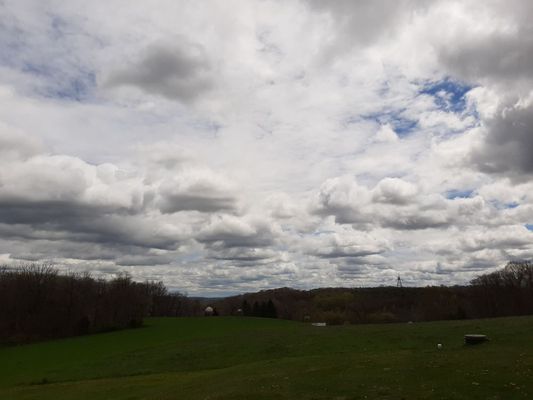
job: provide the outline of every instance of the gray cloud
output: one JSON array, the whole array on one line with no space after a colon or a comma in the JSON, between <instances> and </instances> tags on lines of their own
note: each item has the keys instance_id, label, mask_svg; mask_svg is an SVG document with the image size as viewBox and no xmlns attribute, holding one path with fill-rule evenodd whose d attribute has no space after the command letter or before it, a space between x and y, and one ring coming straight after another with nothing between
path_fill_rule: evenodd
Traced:
<instances>
[{"instance_id":1,"label":"gray cloud","mask_svg":"<svg viewBox=\"0 0 533 400\"><path fill-rule=\"evenodd\" d=\"M327 2L316 0L307 0L306 2L315 10L329 13L335 18L336 28L340 30L341 37L336 39L336 46L352 46L357 43L362 44L367 44L383 36L389 35L397 30L399 24L407 19L416 11L420 12L427 8L427 3L422 0L400 0L392 2L387 0L378 0L370 2L362 0L342 0Z\"/></svg>"},{"instance_id":2,"label":"gray cloud","mask_svg":"<svg viewBox=\"0 0 533 400\"><path fill-rule=\"evenodd\" d=\"M486 122L487 131L483 142L472 150L469 156L470 162L482 171L488 173L505 174L518 179L528 179L533 172L533 105L524 106L514 105L500 110L496 116Z\"/></svg>"},{"instance_id":3,"label":"gray cloud","mask_svg":"<svg viewBox=\"0 0 533 400\"><path fill-rule=\"evenodd\" d=\"M252 264L271 259L277 255L277 253L269 249L261 248L239 247L233 247L229 248L211 250L210 258L216 260L229 261L233 261L241 263L252 263Z\"/></svg>"},{"instance_id":4,"label":"gray cloud","mask_svg":"<svg viewBox=\"0 0 533 400\"><path fill-rule=\"evenodd\" d=\"M477 2L466 2L466 11L472 13L479 13L481 18L489 18L491 25L491 29L483 29L476 31L468 32L468 26L462 26L457 31L457 40L452 43L446 43L439 46L437 54L440 63L454 74L465 79L500 85L501 89L505 90L504 85L513 85L515 89L521 90L514 84L533 79L533 30L530 25L533 17L533 6L531 2L526 0L510 0L508 1L490 1L481 5Z\"/></svg>"},{"instance_id":5,"label":"gray cloud","mask_svg":"<svg viewBox=\"0 0 533 400\"><path fill-rule=\"evenodd\" d=\"M117 265L128 266L147 266L168 265L173 263L179 258L179 254L172 252L157 253L153 251L143 252L139 254L132 253L120 255L115 261Z\"/></svg>"},{"instance_id":6,"label":"gray cloud","mask_svg":"<svg viewBox=\"0 0 533 400\"><path fill-rule=\"evenodd\" d=\"M420 212L420 210L414 208L406 212L393 213L389 217L382 220L382 225L385 227L392 228L398 230L420 230L434 228L444 228L450 226L451 222L447 215L436 210L427 212Z\"/></svg>"},{"instance_id":7,"label":"gray cloud","mask_svg":"<svg viewBox=\"0 0 533 400\"><path fill-rule=\"evenodd\" d=\"M159 198L157 202L158 208L164 213L173 213L181 211L189 211L193 210L206 213L220 211L232 212L236 210L237 206L237 200L229 186L222 177L211 173L183 173L177 176L166 179L160 184L158 190Z\"/></svg>"},{"instance_id":8,"label":"gray cloud","mask_svg":"<svg viewBox=\"0 0 533 400\"><path fill-rule=\"evenodd\" d=\"M203 212L228 211L233 211L235 207L235 199L230 197L216 196L207 194L201 195L188 194L182 193L184 194L174 194L166 196L160 208L163 213L172 213L180 211L191 211L191 210Z\"/></svg>"},{"instance_id":9,"label":"gray cloud","mask_svg":"<svg viewBox=\"0 0 533 400\"><path fill-rule=\"evenodd\" d=\"M241 247L245 248L264 247L273 245L276 237L273 226L267 221L259 219L252 219L247 221L236 217L228 216L219 216L212 219L209 225L204 228L196 237L199 242L207 244L212 249L216 249L237 248Z\"/></svg>"},{"instance_id":10,"label":"gray cloud","mask_svg":"<svg viewBox=\"0 0 533 400\"><path fill-rule=\"evenodd\" d=\"M456 75L465 79L477 81L488 79L494 81L511 83L518 80L526 79L531 80L533 76L533 29L515 34L496 34L486 37L462 40L458 45L442 48L439 55L440 61Z\"/></svg>"},{"instance_id":11,"label":"gray cloud","mask_svg":"<svg viewBox=\"0 0 533 400\"><path fill-rule=\"evenodd\" d=\"M185 102L193 101L200 95L212 87L212 81L210 75L210 67L202 48L198 45L191 44L179 36L174 43L161 43L153 44L145 50L138 61L132 65L112 72L104 82L107 87L134 86L150 94L159 95L172 100L179 100Z\"/></svg>"},{"instance_id":12,"label":"gray cloud","mask_svg":"<svg viewBox=\"0 0 533 400\"><path fill-rule=\"evenodd\" d=\"M0 223L13 227L11 235L36 238L45 234L50 238L58 235L62 240L102 243L113 245L133 245L148 248L175 248L181 237L175 232L162 230L154 231L152 226L157 220L138 215L126 213L122 215L114 212L106 212L105 208L66 202L54 202L8 203L0 200ZM32 231L28 233L27 227L31 227Z\"/></svg>"},{"instance_id":13,"label":"gray cloud","mask_svg":"<svg viewBox=\"0 0 533 400\"><path fill-rule=\"evenodd\" d=\"M342 259L346 258L355 259L367 259L368 257L384 253L389 247L387 243L382 239L378 239L360 232L348 230L333 234L324 234L317 237L310 241L308 250L306 249L307 254L311 254L318 257L326 259Z\"/></svg>"},{"instance_id":14,"label":"gray cloud","mask_svg":"<svg viewBox=\"0 0 533 400\"><path fill-rule=\"evenodd\" d=\"M34 261L66 259L114 263L118 265L124 265L123 260L132 261L131 265L135 265L134 261L144 257L149 258L144 255L150 251L144 246L137 246L129 244L119 244L111 242L101 242L103 243L92 242L88 239L77 241L81 238L72 238L65 234L65 239L58 239L54 240L53 232L48 236L52 239L40 239L33 237L27 238L20 240L16 238L8 240L0 246L0 250L9 252L12 259ZM158 264L155 257L150 257L150 264Z\"/></svg>"},{"instance_id":15,"label":"gray cloud","mask_svg":"<svg viewBox=\"0 0 533 400\"><path fill-rule=\"evenodd\" d=\"M352 248L344 248L340 247L335 249L321 250L316 253L317 256L323 258L356 258L367 257L365 256L380 254L383 250L375 249L368 249L360 248L362 249Z\"/></svg>"}]
</instances>

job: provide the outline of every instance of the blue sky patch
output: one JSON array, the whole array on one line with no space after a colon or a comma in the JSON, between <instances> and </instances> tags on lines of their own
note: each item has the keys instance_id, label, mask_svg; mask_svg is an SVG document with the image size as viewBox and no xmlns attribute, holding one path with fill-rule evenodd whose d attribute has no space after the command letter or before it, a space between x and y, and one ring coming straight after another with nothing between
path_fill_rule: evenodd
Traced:
<instances>
[{"instance_id":1,"label":"blue sky patch","mask_svg":"<svg viewBox=\"0 0 533 400\"><path fill-rule=\"evenodd\" d=\"M80 69L69 72L64 71L52 64L34 63L24 63L21 69L24 73L38 77L42 83L35 89L39 94L46 97L77 101L81 101L87 99L90 95L91 91L96 87L96 76L94 72Z\"/></svg>"},{"instance_id":2,"label":"blue sky patch","mask_svg":"<svg viewBox=\"0 0 533 400\"><path fill-rule=\"evenodd\" d=\"M471 198L474 194L474 190L464 190L452 189L454 190L450 190L445 193L445 197L448 199L467 198Z\"/></svg>"},{"instance_id":3,"label":"blue sky patch","mask_svg":"<svg viewBox=\"0 0 533 400\"><path fill-rule=\"evenodd\" d=\"M533 231L533 224L525 224L525 226L528 230Z\"/></svg>"},{"instance_id":4,"label":"blue sky patch","mask_svg":"<svg viewBox=\"0 0 533 400\"><path fill-rule=\"evenodd\" d=\"M394 130L399 137L403 137L408 135L416 129L418 122L413 120L407 119L408 118L395 117L390 122Z\"/></svg>"},{"instance_id":5,"label":"blue sky patch","mask_svg":"<svg viewBox=\"0 0 533 400\"><path fill-rule=\"evenodd\" d=\"M68 100L81 101L85 99L89 96L91 91L96 85L96 78L93 72L68 79L58 85L54 85L44 92L46 96L51 97Z\"/></svg>"},{"instance_id":6,"label":"blue sky patch","mask_svg":"<svg viewBox=\"0 0 533 400\"><path fill-rule=\"evenodd\" d=\"M465 94L474 87L461 82L455 81L449 78L440 81L427 83L419 93L429 95L434 98L435 103L439 109L459 113L465 111L466 107L466 103Z\"/></svg>"},{"instance_id":7,"label":"blue sky patch","mask_svg":"<svg viewBox=\"0 0 533 400\"><path fill-rule=\"evenodd\" d=\"M387 111L389 112L377 113L373 113L361 116L366 120L371 120L377 122L381 125L390 124L396 133L400 138L407 136L414 131L415 131L418 125L418 121L407 118L402 115L402 111Z\"/></svg>"},{"instance_id":8,"label":"blue sky patch","mask_svg":"<svg viewBox=\"0 0 533 400\"><path fill-rule=\"evenodd\" d=\"M489 203L497 209L499 210L512 209L516 208L520 206L520 203L516 202L514 202L504 203L497 200L489 200Z\"/></svg>"},{"instance_id":9,"label":"blue sky patch","mask_svg":"<svg viewBox=\"0 0 533 400\"><path fill-rule=\"evenodd\" d=\"M504 208L509 209L517 208L520 204L516 202L509 202L511 203L506 203L504 204Z\"/></svg>"}]
</instances>

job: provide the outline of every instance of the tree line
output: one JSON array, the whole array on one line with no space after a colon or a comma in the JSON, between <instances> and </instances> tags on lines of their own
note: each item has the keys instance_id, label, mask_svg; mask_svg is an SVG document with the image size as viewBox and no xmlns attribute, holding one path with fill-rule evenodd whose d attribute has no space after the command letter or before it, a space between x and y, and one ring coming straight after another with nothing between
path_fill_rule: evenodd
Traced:
<instances>
[{"instance_id":1,"label":"tree line","mask_svg":"<svg viewBox=\"0 0 533 400\"><path fill-rule=\"evenodd\" d=\"M147 316L172 316L195 315L202 306L180 294L170 293L161 282L134 282L127 274L120 274L111 280L95 279L88 273L63 275L49 265L27 265L14 268L0 267L0 343L20 343L38 340L79 335L125 328L140 327L143 323L143 318Z\"/></svg>"},{"instance_id":2,"label":"tree line","mask_svg":"<svg viewBox=\"0 0 533 400\"><path fill-rule=\"evenodd\" d=\"M255 315L246 311L244 305L272 303L279 318L303 321L325 322L329 324L358 323L379 323L484 318L517 315L533 314L533 263L529 261L509 262L502 270L481 275L474 279L466 286L394 287L353 288L324 288L309 290L299 290L288 288L275 289L225 298L215 304L221 316L235 314L234 310L242 308L244 315Z\"/></svg>"},{"instance_id":3,"label":"tree line","mask_svg":"<svg viewBox=\"0 0 533 400\"><path fill-rule=\"evenodd\" d=\"M265 318L277 318L277 311L276 307L271 299L268 299L268 301L254 301L252 307L245 298L242 303L241 312L243 316L249 316Z\"/></svg>"},{"instance_id":4,"label":"tree line","mask_svg":"<svg viewBox=\"0 0 533 400\"><path fill-rule=\"evenodd\" d=\"M162 282L134 282L129 275L121 274L110 280L97 279L88 274L62 274L48 265L30 265L14 268L0 267L0 343L16 343L86 334L141 326L145 317L164 317L203 316L206 305L211 305L221 317L229 315L286 319L334 324L353 323L380 323L494 317L533 314L533 263L529 261L508 263L502 270L477 276L468 286L344 288L325 288L309 290L299 290L288 288L273 289L215 300L188 297L179 293L169 292Z\"/></svg>"}]
</instances>

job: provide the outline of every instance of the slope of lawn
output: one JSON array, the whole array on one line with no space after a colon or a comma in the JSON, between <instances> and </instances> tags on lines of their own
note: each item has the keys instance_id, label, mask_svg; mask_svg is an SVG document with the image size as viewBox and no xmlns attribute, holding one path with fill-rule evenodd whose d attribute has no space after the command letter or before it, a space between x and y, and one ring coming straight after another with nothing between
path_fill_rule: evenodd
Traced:
<instances>
[{"instance_id":1,"label":"slope of lawn","mask_svg":"<svg viewBox=\"0 0 533 400\"><path fill-rule=\"evenodd\" d=\"M533 395L533 317L522 317L485 320L403 324L319 327L288 321L249 318L215 317L211 318L149 319L142 328L0 349L0 399L312 399L525 399ZM475 346L463 346L464 333L485 333L491 338L490 342ZM437 349L437 343L443 343L442 351Z\"/></svg>"}]
</instances>

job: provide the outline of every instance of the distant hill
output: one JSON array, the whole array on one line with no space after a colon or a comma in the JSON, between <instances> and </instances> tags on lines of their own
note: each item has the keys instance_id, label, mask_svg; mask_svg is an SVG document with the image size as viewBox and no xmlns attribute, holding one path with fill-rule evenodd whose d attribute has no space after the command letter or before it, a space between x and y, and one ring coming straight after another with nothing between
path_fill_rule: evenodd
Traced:
<instances>
[{"instance_id":1,"label":"distant hill","mask_svg":"<svg viewBox=\"0 0 533 400\"><path fill-rule=\"evenodd\" d=\"M381 323L481 318L504 316L533 314L533 262L510 262L505 268L489 274L481 275L468 286L342 288L323 288L308 290L298 290L285 287L228 297L211 302L221 315L275 316L279 318L302 321L326 322L330 324L357 323ZM265 312L270 301L276 311Z\"/></svg>"}]
</instances>

